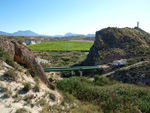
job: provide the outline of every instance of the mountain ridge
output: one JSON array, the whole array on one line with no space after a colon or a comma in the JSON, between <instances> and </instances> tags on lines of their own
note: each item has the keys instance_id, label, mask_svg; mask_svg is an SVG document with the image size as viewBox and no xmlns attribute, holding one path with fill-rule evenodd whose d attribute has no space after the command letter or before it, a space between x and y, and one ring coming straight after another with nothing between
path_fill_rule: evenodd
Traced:
<instances>
[{"instance_id":1,"label":"mountain ridge","mask_svg":"<svg viewBox=\"0 0 150 113\"><path fill-rule=\"evenodd\" d=\"M26 30L24 31L20 30L18 31L13 33L9 33L1 31L0 30L0 35L4 35L13 36L43 36L56 37L66 37L75 36L88 37L93 37L96 35L92 34L86 34L88 35L81 34L77 34L69 32L64 35L52 35L54 36L48 35L42 35L34 32L30 30Z\"/></svg>"}]
</instances>

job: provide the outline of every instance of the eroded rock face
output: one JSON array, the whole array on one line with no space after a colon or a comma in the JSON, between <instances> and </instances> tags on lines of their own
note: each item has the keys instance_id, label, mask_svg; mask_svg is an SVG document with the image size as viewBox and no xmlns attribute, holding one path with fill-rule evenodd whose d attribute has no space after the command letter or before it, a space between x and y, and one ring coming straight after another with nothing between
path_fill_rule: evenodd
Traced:
<instances>
[{"instance_id":1,"label":"eroded rock face","mask_svg":"<svg viewBox=\"0 0 150 113\"><path fill-rule=\"evenodd\" d=\"M32 68L36 70L38 77L46 84L48 84L48 80L44 72L42 67L37 63L35 57L33 53L29 48L24 45L18 43L14 41L11 42L14 44L15 49L15 53L14 57L15 61L16 61L21 64L28 68Z\"/></svg>"},{"instance_id":2,"label":"eroded rock face","mask_svg":"<svg viewBox=\"0 0 150 113\"><path fill-rule=\"evenodd\" d=\"M0 46L4 51L8 52L11 58L14 58L15 51L14 46L14 44L7 40L3 39L1 40L0 41Z\"/></svg>"},{"instance_id":3,"label":"eroded rock face","mask_svg":"<svg viewBox=\"0 0 150 113\"><path fill-rule=\"evenodd\" d=\"M24 45L18 43L14 41L10 42L9 40L0 40L0 46L4 51L8 52L11 57L14 58L15 61L21 64L27 68L32 68L36 70L37 74L37 75L44 83L48 85L48 83L49 83L47 78L42 67L36 62L35 57L33 53L29 48Z\"/></svg>"}]
</instances>

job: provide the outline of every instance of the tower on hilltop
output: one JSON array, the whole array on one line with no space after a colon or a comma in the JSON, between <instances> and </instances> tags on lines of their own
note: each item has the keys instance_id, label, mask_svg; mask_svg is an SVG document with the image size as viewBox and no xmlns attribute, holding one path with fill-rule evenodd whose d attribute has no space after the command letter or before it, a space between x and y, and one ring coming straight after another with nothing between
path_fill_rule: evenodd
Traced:
<instances>
[{"instance_id":1,"label":"tower on hilltop","mask_svg":"<svg viewBox=\"0 0 150 113\"><path fill-rule=\"evenodd\" d=\"M137 22L137 28L139 28L139 22Z\"/></svg>"}]
</instances>

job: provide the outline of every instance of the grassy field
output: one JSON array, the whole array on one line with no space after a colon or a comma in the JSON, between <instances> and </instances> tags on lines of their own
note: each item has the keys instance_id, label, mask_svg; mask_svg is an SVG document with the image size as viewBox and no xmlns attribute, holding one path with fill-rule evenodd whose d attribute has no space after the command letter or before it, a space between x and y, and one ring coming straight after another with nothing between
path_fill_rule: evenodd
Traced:
<instances>
[{"instance_id":1,"label":"grassy field","mask_svg":"<svg viewBox=\"0 0 150 113\"><path fill-rule=\"evenodd\" d=\"M29 45L28 47L33 51L89 51L91 47L93 44L94 43L84 42L68 41L54 41L50 42L44 42L39 44Z\"/></svg>"}]
</instances>

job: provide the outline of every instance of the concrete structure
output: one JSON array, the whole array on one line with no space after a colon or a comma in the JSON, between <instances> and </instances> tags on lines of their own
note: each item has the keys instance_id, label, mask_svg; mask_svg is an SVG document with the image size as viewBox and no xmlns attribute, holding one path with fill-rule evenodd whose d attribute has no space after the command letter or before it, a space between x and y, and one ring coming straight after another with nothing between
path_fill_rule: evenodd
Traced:
<instances>
[{"instance_id":1,"label":"concrete structure","mask_svg":"<svg viewBox=\"0 0 150 113\"><path fill-rule=\"evenodd\" d=\"M139 22L137 22L137 28L139 28Z\"/></svg>"},{"instance_id":2,"label":"concrete structure","mask_svg":"<svg viewBox=\"0 0 150 113\"><path fill-rule=\"evenodd\" d=\"M126 59L120 59L122 60L117 60L113 61L113 65L115 66L126 65L127 61Z\"/></svg>"},{"instance_id":3,"label":"concrete structure","mask_svg":"<svg viewBox=\"0 0 150 113\"><path fill-rule=\"evenodd\" d=\"M37 44L42 42L39 40L35 40L25 39L23 43L26 45Z\"/></svg>"}]
</instances>

